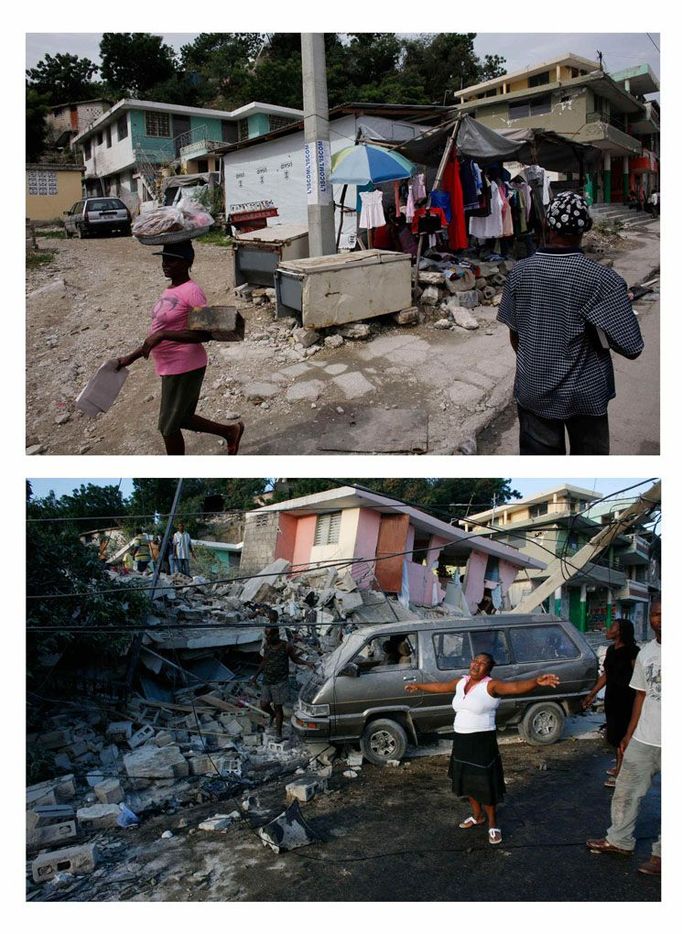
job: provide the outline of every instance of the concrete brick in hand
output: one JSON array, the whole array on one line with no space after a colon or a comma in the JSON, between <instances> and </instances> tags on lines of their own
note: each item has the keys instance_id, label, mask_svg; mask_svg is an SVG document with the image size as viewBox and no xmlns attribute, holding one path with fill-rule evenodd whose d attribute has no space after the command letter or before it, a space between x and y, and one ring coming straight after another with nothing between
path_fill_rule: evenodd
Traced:
<instances>
[{"instance_id":1,"label":"concrete brick in hand","mask_svg":"<svg viewBox=\"0 0 682 934\"><path fill-rule=\"evenodd\" d=\"M187 319L187 328L193 330L205 330L211 332L212 340L233 342L244 340L245 322L243 317L235 306L216 305L190 309Z\"/></svg>"},{"instance_id":2,"label":"concrete brick in hand","mask_svg":"<svg viewBox=\"0 0 682 934\"><path fill-rule=\"evenodd\" d=\"M32 867L33 880L37 883L49 882L58 872L68 872L75 875L88 873L94 871L98 860L98 852L94 844L66 848L39 855L33 862Z\"/></svg>"}]
</instances>

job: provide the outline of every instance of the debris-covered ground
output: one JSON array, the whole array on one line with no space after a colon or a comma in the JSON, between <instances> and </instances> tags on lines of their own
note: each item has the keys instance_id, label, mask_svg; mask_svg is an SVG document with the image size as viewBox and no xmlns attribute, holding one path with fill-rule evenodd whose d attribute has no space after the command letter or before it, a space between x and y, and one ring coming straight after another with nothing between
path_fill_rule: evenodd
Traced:
<instances>
[{"instance_id":1,"label":"debris-covered ground","mask_svg":"<svg viewBox=\"0 0 682 934\"><path fill-rule=\"evenodd\" d=\"M218 421L241 417L246 425L242 453L475 453L476 434L508 403L515 358L507 340L507 329L495 322L501 289L513 261L473 262L445 276L437 258L426 261L420 273L421 304L402 313L317 333L302 332L294 319L275 319L272 289L234 291L231 249L198 242L193 276L203 287L211 304L236 304L246 317L246 339L242 344L208 344L209 362L199 412ZM93 420L74 409L74 399L100 364L133 349L146 335L152 306L165 285L158 257L131 237L84 240L39 239L40 246L56 251L53 262L27 272L27 448L30 453L81 454L163 453L163 443L156 428L160 388L151 362L138 361L112 410ZM189 434L187 453L225 453L218 438ZM609 262L603 251L630 248L628 240L594 242L595 255Z\"/></svg>"}]
</instances>

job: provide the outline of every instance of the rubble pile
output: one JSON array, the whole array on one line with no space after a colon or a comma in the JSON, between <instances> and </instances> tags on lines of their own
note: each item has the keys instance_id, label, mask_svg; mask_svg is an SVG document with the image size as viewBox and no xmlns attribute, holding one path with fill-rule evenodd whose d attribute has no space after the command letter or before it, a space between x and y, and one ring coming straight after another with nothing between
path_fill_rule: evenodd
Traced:
<instances>
[{"instance_id":1,"label":"rubble pile","mask_svg":"<svg viewBox=\"0 0 682 934\"><path fill-rule=\"evenodd\" d=\"M483 306L496 306L500 304L502 290L508 274L516 262L511 258L488 262L464 259L458 261L451 256L430 251L419 263L418 283L421 293L419 300L421 311L428 319L433 321L433 327L439 330L454 329L477 330L481 324L473 312Z\"/></svg>"},{"instance_id":2,"label":"rubble pile","mask_svg":"<svg viewBox=\"0 0 682 934\"><path fill-rule=\"evenodd\" d=\"M364 624L410 615L396 602L389 611L383 592L359 591L350 571L329 567L291 578L284 574L290 563L280 559L249 580L213 583L180 575L160 575L140 652L135 693L125 702L83 701L76 715L65 711L46 718L41 710L38 729L27 735L29 752L52 777L26 788L29 887L35 895L47 885L61 889L73 885L73 878L100 872L104 853L109 861L119 845L117 835L160 814L192 813L188 809L241 796L238 811L230 808L181 820L188 832L226 833L259 808L253 789L281 779L280 808L304 803L329 790L337 751L324 742L305 743L295 738L287 724L291 708L285 707L284 737L280 742L271 731L268 716L259 707L260 689L249 677L256 669L268 607L278 609L280 626L296 646L298 654L315 664L338 645L344 633ZM292 698L314 673L299 667L291 678ZM338 764L338 779L351 768L355 778L362 763L361 753ZM278 851L286 845L267 833L262 841ZM175 835L167 829L164 840Z\"/></svg>"}]
</instances>

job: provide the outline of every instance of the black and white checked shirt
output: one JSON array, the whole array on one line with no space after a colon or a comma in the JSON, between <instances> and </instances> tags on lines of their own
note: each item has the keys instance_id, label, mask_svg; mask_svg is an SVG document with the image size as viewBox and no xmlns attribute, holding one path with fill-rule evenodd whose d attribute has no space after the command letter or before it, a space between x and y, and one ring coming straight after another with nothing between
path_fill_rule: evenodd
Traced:
<instances>
[{"instance_id":1,"label":"black and white checked shirt","mask_svg":"<svg viewBox=\"0 0 682 934\"><path fill-rule=\"evenodd\" d=\"M612 350L630 359L637 358L644 346L638 322L629 300L625 281L614 271L588 259L579 248L543 247L530 257L517 263L511 271L505 284L497 319L519 335L514 395L521 406L545 418L565 419L579 415L604 415L609 401L616 396L610 349L602 348L595 327L603 331Z\"/></svg>"}]
</instances>

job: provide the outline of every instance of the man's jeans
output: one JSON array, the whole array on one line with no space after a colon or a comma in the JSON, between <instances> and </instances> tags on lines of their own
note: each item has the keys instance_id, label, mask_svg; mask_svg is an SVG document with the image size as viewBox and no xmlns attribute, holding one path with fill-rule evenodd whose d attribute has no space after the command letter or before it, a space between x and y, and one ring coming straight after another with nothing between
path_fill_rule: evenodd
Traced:
<instances>
[{"instance_id":1,"label":"man's jeans","mask_svg":"<svg viewBox=\"0 0 682 934\"><path fill-rule=\"evenodd\" d=\"M632 738L627 747L620 772L617 778L611 806L611 819L612 823L607 832L606 839L611 844L627 850L634 850L636 842L633 833L638 815L641 801L649 789L654 776L660 772L661 764L661 748L642 743ZM652 845L652 855L661 857L661 838L659 833L658 841Z\"/></svg>"},{"instance_id":2,"label":"man's jeans","mask_svg":"<svg viewBox=\"0 0 682 934\"><path fill-rule=\"evenodd\" d=\"M575 416L566 420L545 418L517 405L520 431L519 436L520 454L541 455L566 454L565 432L569 433L570 455L609 455L609 436L608 415L596 416Z\"/></svg>"},{"instance_id":3,"label":"man's jeans","mask_svg":"<svg viewBox=\"0 0 682 934\"><path fill-rule=\"evenodd\" d=\"M176 562L178 571L182 574L188 577L191 577L189 559L184 559L176 558Z\"/></svg>"}]
</instances>

